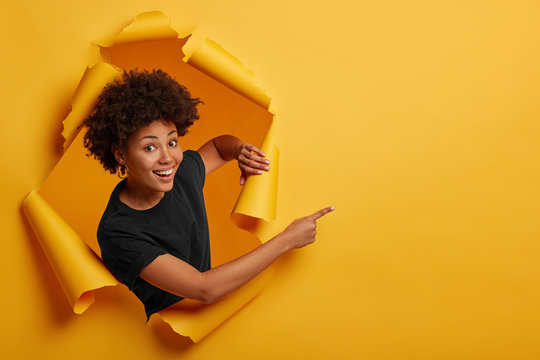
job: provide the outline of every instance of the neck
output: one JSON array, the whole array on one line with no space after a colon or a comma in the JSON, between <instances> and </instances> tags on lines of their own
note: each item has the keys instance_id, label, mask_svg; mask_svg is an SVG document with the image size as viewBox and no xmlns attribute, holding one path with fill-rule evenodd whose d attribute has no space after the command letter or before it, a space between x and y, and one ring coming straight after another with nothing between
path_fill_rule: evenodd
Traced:
<instances>
[{"instance_id":1,"label":"neck","mask_svg":"<svg viewBox=\"0 0 540 360\"><path fill-rule=\"evenodd\" d=\"M130 207L136 210L145 210L153 207L158 204L163 197L165 192L148 191L150 190L139 187L134 186L128 176L125 186L120 190L119 197L121 201Z\"/></svg>"}]
</instances>

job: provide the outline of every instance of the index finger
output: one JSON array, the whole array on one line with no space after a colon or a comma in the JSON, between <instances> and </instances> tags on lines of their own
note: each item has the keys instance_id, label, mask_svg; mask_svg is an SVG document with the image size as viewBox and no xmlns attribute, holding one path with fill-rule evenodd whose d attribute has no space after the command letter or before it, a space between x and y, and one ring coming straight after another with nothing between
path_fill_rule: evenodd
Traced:
<instances>
[{"instance_id":1,"label":"index finger","mask_svg":"<svg viewBox=\"0 0 540 360\"><path fill-rule=\"evenodd\" d=\"M267 155L259 149L253 145L248 143L245 143L246 146L249 151L257 153L262 156L264 157Z\"/></svg>"},{"instance_id":2,"label":"index finger","mask_svg":"<svg viewBox=\"0 0 540 360\"><path fill-rule=\"evenodd\" d=\"M335 209L332 205L331 207L324 208L308 216L308 218L314 221L318 220L320 218Z\"/></svg>"}]
</instances>

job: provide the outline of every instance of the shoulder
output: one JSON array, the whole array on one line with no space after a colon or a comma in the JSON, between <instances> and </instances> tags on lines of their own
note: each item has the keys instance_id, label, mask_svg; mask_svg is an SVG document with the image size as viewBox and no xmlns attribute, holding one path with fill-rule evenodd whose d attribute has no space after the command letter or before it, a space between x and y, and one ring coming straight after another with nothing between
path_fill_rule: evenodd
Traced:
<instances>
[{"instance_id":1,"label":"shoulder","mask_svg":"<svg viewBox=\"0 0 540 360\"><path fill-rule=\"evenodd\" d=\"M186 165L193 165L198 167L202 167L204 170L204 163L201 156L198 151L192 150L187 150L183 152L184 157L182 161L182 162L186 162Z\"/></svg>"},{"instance_id":2,"label":"shoulder","mask_svg":"<svg viewBox=\"0 0 540 360\"><path fill-rule=\"evenodd\" d=\"M180 165L176 175L178 177L185 178L189 178L199 183L201 187L204 186L205 176L206 171L204 163L201 156L198 151L192 150L187 150L183 152L183 159Z\"/></svg>"},{"instance_id":3,"label":"shoulder","mask_svg":"<svg viewBox=\"0 0 540 360\"><path fill-rule=\"evenodd\" d=\"M137 230L139 220L130 213L128 208L119 200L119 192L125 183L125 180L118 183L112 192L106 207L103 213L98 226L97 235L99 245L102 246L110 239L119 235L123 236L135 233Z\"/></svg>"}]
</instances>

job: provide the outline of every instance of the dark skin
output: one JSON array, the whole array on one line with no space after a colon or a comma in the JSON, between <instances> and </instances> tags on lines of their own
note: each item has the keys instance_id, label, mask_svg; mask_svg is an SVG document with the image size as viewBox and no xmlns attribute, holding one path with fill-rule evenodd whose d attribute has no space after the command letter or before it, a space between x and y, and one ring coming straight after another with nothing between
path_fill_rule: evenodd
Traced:
<instances>
[{"instance_id":1,"label":"dark skin","mask_svg":"<svg viewBox=\"0 0 540 360\"><path fill-rule=\"evenodd\" d=\"M328 207L307 216L295 220L283 231L259 247L238 258L204 272L200 272L189 264L169 254L160 255L140 272L140 277L155 286L176 295L208 303L212 303L242 286L261 272L282 255L290 250L303 247L315 241L317 220L335 209ZM139 130L130 137L125 150L114 150L115 157L120 164L128 166L130 173L124 191L120 193L120 199L129 206L138 209L144 209L154 206L172 186L172 180L182 158L182 151L178 144L178 135L172 122L157 120ZM204 162L207 174L219 168L229 161L237 160L242 173L239 183L243 185L248 176L259 175L270 169L269 162L261 150L231 135L223 135L210 140L198 150Z\"/></svg>"}]
</instances>

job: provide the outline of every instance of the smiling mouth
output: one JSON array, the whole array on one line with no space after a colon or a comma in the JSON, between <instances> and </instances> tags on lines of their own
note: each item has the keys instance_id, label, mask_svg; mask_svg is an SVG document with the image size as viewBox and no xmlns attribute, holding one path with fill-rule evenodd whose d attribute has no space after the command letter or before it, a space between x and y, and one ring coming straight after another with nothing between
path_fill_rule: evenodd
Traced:
<instances>
[{"instance_id":1,"label":"smiling mouth","mask_svg":"<svg viewBox=\"0 0 540 360\"><path fill-rule=\"evenodd\" d=\"M173 169L175 168L172 168L168 170L154 171L153 172L153 173L161 177L165 177L169 176L173 173Z\"/></svg>"}]
</instances>

